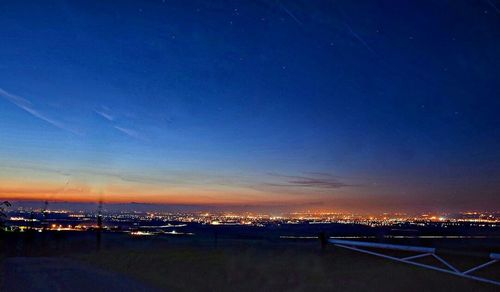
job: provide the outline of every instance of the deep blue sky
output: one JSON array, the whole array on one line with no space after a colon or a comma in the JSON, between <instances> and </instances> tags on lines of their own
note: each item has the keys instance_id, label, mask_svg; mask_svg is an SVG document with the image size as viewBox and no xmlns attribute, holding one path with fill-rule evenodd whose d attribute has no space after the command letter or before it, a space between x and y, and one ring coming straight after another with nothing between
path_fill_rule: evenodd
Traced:
<instances>
[{"instance_id":1,"label":"deep blue sky","mask_svg":"<svg viewBox=\"0 0 500 292\"><path fill-rule=\"evenodd\" d=\"M0 188L0 196L62 200L103 197L109 200L217 204L241 204L363 211L499 209L500 205L500 1L474 1L61 1L1 1L0 11L0 179L7 187Z\"/></svg>"}]
</instances>

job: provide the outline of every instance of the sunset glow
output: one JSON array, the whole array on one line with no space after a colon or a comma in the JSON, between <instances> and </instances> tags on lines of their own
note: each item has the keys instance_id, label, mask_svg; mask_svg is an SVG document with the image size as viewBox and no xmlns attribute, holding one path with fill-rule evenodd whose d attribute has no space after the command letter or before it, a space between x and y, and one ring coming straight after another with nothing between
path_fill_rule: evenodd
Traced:
<instances>
[{"instance_id":1,"label":"sunset glow","mask_svg":"<svg viewBox=\"0 0 500 292\"><path fill-rule=\"evenodd\" d=\"M413 3L394 3L394 11L368 1L360 10L355 2L314 4L306 2L285 4L250 2L219 5L202 1L165 3L158 1L113 3L77 1L65 4L14 3L0 13L0 198L14 200L71 202L140 203L228 207L277 208L284 210L340 210L364 212L493 210L498 208L500 135L499 60L498 14L484 12L484 5L443 5L430 2L427 10Z\"/></svg>"}]
</instances>

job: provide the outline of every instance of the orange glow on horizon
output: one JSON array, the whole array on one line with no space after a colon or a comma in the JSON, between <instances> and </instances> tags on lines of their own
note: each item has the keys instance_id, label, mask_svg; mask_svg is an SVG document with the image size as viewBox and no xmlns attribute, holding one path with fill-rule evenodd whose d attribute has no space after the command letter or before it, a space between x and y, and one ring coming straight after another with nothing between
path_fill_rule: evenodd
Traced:
<instances>
[{"instance_id":1,"label":"orange glow on horizon","mask_svg":"<svg viewBox=\"0 0 500 292\"><path fill-rule=\"evenodd\" d=\"M164 187L131 185L127 186L119 185L90 186L84 183L75 183L63 187L59 184L38 182L37 184L28 184L18 181L0 181L0 197L10 200L31 201L41 201L45 200L62 202L85 203L104 201L108 203L127 203L134 202L158 204L203 205L273 205L277 203L284 204L300 204L304 198L299 196L292 199L282 194L273 194L241 188L211 188L199 186L193 187L182 186Z\"/></svg>"}]
</instances>

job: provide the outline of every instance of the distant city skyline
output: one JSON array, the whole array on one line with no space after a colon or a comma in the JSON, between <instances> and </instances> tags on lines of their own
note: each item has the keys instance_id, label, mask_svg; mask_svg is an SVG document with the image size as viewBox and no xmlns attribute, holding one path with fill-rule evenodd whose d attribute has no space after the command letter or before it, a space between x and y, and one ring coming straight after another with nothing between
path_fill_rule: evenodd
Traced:
<instances>
[{"instance_id":1,"label":"distant city skyline","mask_svg":"<svg viewBox=\"0 0 500 292\"><path fill-rule=\"evenodd\" d=\"M15 200L10 202L13 204L6 211L14 212L19 210L39 212L46 210L49 212L67 211L72 212L85 212L94 213L101 209L104 213L127 212L152 213L170 213L174 214L185 213L189 213L240 214L255 214L277 216L281 216L291 214L347 214L363 216L384 216L388 215L395 216L454 216L462 214L495 214L496 217L500 216L500 211L493 207L488 209L478 209L458 210L454 211L434 209L434 210L384 210L360 208L361 209L343 209L331 207L319 208L315 206L311 208L307 205L292 205L288 204L278 205L245 205L215 204L211 205L203 204L165 204L130 202L126 203L101 202L80 202L58 201Z\"/></svg>"},{"instance_id":2,"label":"distant city skyline","mask_svg":"<svg viewBox=\"0 0 500 292\"><path fill-rule=\"evenodd\" d=\"M168 1L3 1L0 8L0 198L16 201L36 201L128 203L132 202L181 206L208 206L224 209L252 208L266 210L332 210L361 212L395 212L500 210L500 57L500 12L491 1Z\"/></svg>"}]
</instances>

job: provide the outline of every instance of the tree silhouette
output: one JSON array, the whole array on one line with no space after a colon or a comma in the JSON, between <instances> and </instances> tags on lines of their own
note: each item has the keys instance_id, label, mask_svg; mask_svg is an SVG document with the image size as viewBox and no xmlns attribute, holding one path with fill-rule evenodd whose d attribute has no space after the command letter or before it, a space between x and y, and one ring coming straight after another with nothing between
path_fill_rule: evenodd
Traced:
<instances>
[{"instance_id":1,"label":"tree silhouette","mask_svg":"<svg viewBox=\"0 0 500 292\"><path fill-rule=\"evenodd\" d=\"M99 251L101 247L101 236L102 228L102 204L103 204L102 200L99 200L98 210L97 215L97 221L96 240L96 250Z\"/></svg>"},{"instance_id":2,"label":"tree silhouette","mask_svg":"<svg viewBox=\"0 0 500 292\"><path fill-rule=\"evenodd\" d=\"M44 232L47 228L48 223L47 225L48 208L48 200L45 200L44 205L42 212L43 217L42 228Z\"/></svg>"},{"instance_id":3,"label":"tree silhouette","mask_svg":"<svg viewBox=\"0 0 500 292\"><path fill-rule=\"evenodd\" d=\"M8 216L7 217L7 213L6 208L12 206L10 202L6 201L0 203L0 227L1 231L4 231L4 228L5 222Z\"/></svg>"}]
</instances>

